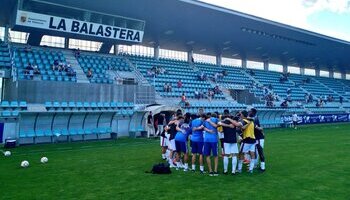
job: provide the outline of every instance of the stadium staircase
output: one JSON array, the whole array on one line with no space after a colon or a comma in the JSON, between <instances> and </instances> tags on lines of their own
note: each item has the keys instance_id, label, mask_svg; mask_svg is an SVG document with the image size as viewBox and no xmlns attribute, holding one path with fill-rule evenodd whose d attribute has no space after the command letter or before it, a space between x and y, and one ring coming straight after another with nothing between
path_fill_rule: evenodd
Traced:
<instances>
[{"instance_id":1,"label":"stadium staircase","mask_svg":"<svg viewBox=\"0 0 350 200\"><path fill-rule=\"evenodd\" d=\"M79 63L75 57L72 51L70 50L64 50L63 53L64 57L65 56L67 63L70 63L73 69L76 73L77 84L78 83L89 83L89 81L81 67Z\"/></svg>"},{"instance_id":2,"label":"stadium staircase","mask_svg":"<svg viewBox=\"0 0 350 200\"><path fill-rule=\"evenodd\" d=\"M133 72L134 73L138 83L141 85L146 86L150 86L149 82L146 79L142 74L137 68L137 66L132 63L127 57L124 57L124 58L131 68L132 68Z\"/></svg>"}]
</instances>

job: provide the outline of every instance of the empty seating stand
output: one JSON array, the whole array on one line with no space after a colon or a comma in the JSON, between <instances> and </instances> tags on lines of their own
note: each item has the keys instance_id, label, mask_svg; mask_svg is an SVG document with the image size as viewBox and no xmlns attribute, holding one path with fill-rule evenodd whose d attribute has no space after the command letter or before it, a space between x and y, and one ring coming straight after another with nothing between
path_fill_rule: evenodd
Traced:
<instances>
[{"instance_id":1,"label":"empty seating stand","mask_svg":"<svg viewBox=\"0 0 350 200\"><path fill-rule=\"evenodd\" d=\"M134 112L134 104L131 102L45 102L45 107L47 111L58 112L60 111L65 112L115 112L119 115L124 116L132 116Z\"/></svg>"},{"instance_id":2,"label":"empty seating stand","mask_svg":"<svg viewBox=\"0 0 350 200\"><path fill-rule=\"evenodd\" d=\"M20 112L26 111L27 109L27 103L24 101L19 101L21 102L15 101L10 101L12 102L7 101L4 101L0 102L0 107L1 117L4 118L16 118L19 116Z\"/></svg>"}]
</instances>

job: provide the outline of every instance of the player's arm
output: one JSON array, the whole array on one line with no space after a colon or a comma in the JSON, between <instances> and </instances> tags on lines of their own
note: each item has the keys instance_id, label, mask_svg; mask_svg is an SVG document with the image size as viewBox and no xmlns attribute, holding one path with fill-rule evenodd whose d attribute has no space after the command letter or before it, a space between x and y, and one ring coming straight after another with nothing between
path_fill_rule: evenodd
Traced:
<instances>
[{"instance_id":1,"label":"player's arm","mask_svg":"<svg viewBox=\"0 0 350 200\"><path fill-rule=\"evenodd\" d=\"M204 127L204 131L205 131L209 133L213 133L215 132L211 130L206 128L207 127Z\"/></svg>"},{"instance_id":2,"label":"player's arm","mask_svg":"<svg viewBox=\"0 0 350 200\"><path fill-rule=\"evenodd\" d=\"M231 128L235 128L235 126L231 124L226 124L221 121L221 122L218 123L219 126Z\"/></svg>"},{"instance_id":3,"label":"player's arm","mask_svg":"<svg viewBox=\"0 0 350 200\"><path fill-rule=\"evenodd\" d=\"M204 126L202 124L201 126L192 128L193 131L203 130L204 128Z\"/></svg>"},{"instance_id":4,"label":"player's arm","mask_svg":"<svg viewBox=\"0 0 350 200\"><path fill-rule=\"evenodd\" d=\"M217 128L219 126L217 124L212 122L210 119L209 117L209 119L205 120L213 126L213 127Z\"/></svg>"}]
</instances>

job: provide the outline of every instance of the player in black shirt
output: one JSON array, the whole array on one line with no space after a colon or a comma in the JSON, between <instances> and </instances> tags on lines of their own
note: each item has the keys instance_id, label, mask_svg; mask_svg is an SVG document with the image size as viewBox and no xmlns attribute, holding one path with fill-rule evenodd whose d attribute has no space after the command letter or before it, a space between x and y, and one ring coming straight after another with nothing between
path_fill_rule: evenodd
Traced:
<instances>
[{"instance_id":1,"label":"player in black shirt","mask_svg":"<svg viewBox=\"0 0 350 200\"><path fill-rule=\"evenodd\" d=\"M165 129L168 132L169 136L168 140L169 138L168 148L170 152L169 155L168 161L170 165L170 167L176 167L173 162L173 157L174 153L176 150L175 143L175 139L174 139L176 135L177 131L176 129L178 121L177 120L177 116L172 120L170 121ZM182 114L178 114L176 115L180 115Z\"/></svg>"},{"instance_id":2,"label":"player in black shirt","mask_svg":"<svg viewBox=\"0 0 350 200\"><path fill-rule=\"evenodd\" d=\"M236 130L237 128L242 126L242 124L238 121L238 117L231 118L233 117L226 115L225 114L224 119L217 125L221 125L223 128L223 132L224 136L223 140L224 144L224 153L223 162L224 170L224 174L228 174L228 168L229 158L232 158L232 170L231 172L233 176L236 172L237 160L238 151L237 138L237 134Z\"/></svg>"},{"instance_id":3,"label":"player in black shirt","mask_svg":"<svg viewBox=\"0 0 350 200\"><path fill-rule=\"evenodd\" d=\"M254 133L257 142L256 147L256 151L257 159L254 161L256 161L255 165L256 167L260 158L260 169L261 171L265 171L265 160L263 148L264 148L264 139L265 137L263 132L263 128L261 127L259 119L257 115L257 110L254 108L253 107L250 111L250 113L254 120L254 126L255 124Z\"/></svg>"}]
</instances>

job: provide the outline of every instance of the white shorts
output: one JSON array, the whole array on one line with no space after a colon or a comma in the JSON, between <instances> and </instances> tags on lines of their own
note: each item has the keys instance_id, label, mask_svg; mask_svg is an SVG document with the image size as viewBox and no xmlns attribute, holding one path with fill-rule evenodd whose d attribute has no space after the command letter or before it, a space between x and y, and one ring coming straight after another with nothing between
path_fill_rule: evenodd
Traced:
<instances>
[{"instance_id":1,"label":"white shorts","mask_svg":"<svg viewBox=\"0 0 350 200\"><path fill-rule=\"evenodd\" d=\"M219 139L223 139L224 137L224 133L222 132L218 132L218 135Z\"/></svg>"},{"instance_id":2,"label":"white shorts","mask_svg":"<svg viewBox=\"0 0 350 200\"><path fill-rule=\"evenodd\" d=\"M160 146L163 147L167 147L168 146L167 142L167 138L161 136L160 139Z\"/></svg>"},{"instance_id":3,"label":"white shorts","mask_svg":"<svg viewBox=\"0 0 350 200\"><path fill-rule=\"evenodd\" d=\"M258 142L256 144L258 144L259 143L262 148L264 148L264 139L260 139L256 141Z\"/></svg>"},{"instance_id":4,"label":"white shorts","mask_svg":"<svg viewBox=\"0 0 350 200\"><path fill-rule=\"evenodd\" d=\"M176 139L171 139L173 140L169 140L168 148L171 150L176 151L175 140Z\"/></svg>"},{"instance_id":5,"label":"white shorts","mask_svg":"<svg viewBox=\"0 0 350 200\"><path fill-rule=\"evenodd\" d=\"M233 154L238 154L238 147L237 143L224 143L224 154L228 155Z\"/></svg>"},{"instance_id":6,"label":"white shorts","mask_svg":"<svg viewBox=\"0 0 350 200\"><path fill-rule=\"evenodd\" d=\"M252 144L246 143L242 143L240 148L240 152L242 153L255 152L255 149L256 143Z\"/></svg>"}]
</instances>

